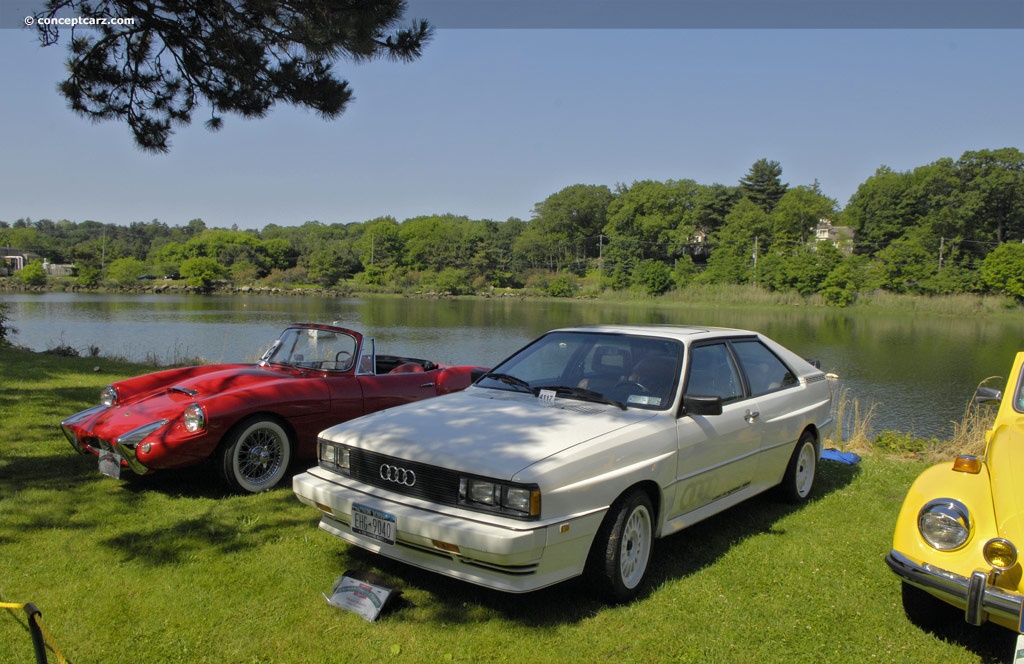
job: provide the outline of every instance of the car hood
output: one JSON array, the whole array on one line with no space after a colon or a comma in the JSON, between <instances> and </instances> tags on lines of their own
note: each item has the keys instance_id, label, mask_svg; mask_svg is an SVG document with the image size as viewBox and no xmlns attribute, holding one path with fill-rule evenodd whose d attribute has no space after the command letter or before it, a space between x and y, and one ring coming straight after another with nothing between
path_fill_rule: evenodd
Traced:
<instances>
[{"instance_id":1,"label":"car hood","mask_svg":"<svg viewBox=\"0 0 1024 664\"><path fill-rule=\"evenodd\" d=\"M562 398L547 402L528 394L476 387L464 391L373 413L326 429L320 436L333 441L399 458L500 479L511 479L528 466L569 448L658 416L656 412L637 409L623 410L615 406Z\"/></svg>"},{"instance_id":2,"label":"car hood","mask_svg":"<svg viewBox=\"0 0 1024 664\"><path fill-rule=\"evenodd\" d=\"M104 412L93 421L93 428L108 424L120 431L161 419L173 419L181 415L185 407L194 402L214 398L237 401L247 399L246 394L256 386L271 386L276 382L289 382L294 378L286 373L251 365L229 365L222 367L204 367L205 371L188 371L179 374L168 372L167 381L147 392L130 396L120 403Z\"/></svg>"}]
</instances>

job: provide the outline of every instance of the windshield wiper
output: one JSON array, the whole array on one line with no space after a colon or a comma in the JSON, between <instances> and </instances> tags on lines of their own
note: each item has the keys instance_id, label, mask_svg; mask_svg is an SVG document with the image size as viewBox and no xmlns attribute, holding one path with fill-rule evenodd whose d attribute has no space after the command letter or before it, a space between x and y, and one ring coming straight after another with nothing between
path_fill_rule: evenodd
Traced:
<instances>
[{"instance_id":1,"label":"windshield wiper","mask_svg":"<svg viewBox=\"0 0 1024 664\"><path fill-rule=\"evenodd\" d=\"M619 401L610 398L599 392L579 387L561 386L545 386L532 389L535 394L539 394L541 390L547 390L554 391L561 396L566 396L590 402L601 403L615 406L623 410L627 409L626 405Z\"/></svg>"},{"instance_id":2,"label":"windshield wiper","mask_svg":"<svg viewBox=\"0 0 1024 664\"><path fill-rule=\"evenodd\" d=\"M515 376L509 374L490 372L481 377L497 380L511 386L521 388L529 392L534 392L529 382Z\"/></svg>"}]
</instances>

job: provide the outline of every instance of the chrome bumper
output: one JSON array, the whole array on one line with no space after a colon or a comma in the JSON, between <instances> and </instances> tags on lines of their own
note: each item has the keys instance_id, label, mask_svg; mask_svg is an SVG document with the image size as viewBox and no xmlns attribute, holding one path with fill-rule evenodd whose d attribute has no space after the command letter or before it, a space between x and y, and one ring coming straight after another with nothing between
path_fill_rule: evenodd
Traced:
<instances>
[{"instance_id":1,"label":"chrome bumper","mask_svg":"<svg viewBox=\"0 0 1024 664\"><path fill-rule=\"evenodd\" d=\"M990 573L984 570L977 570L967 577L927 564L917 564L893 549L884 559L894 573L906 582L963 608L966 622L975 626L982 625L991 615L1016 624L1021 632L1021 612L1023 595L990 584Z\"/></svg>"},{"instance_id":2,"label":"chrome bumper","mask_svg":"<svg viewBox=\"0 0 1024 664\"><path fill-rule=\"evenodd\" d=\"M80 453L85 454L91 453L86 446L80 441L76 432L72 426L94 415L107 409L108 407L104 405L98 405L79 412L67 418L60 423L60 429L74 449Z\"/></svg>"},{"instance_id":3,"label":"chrome bumper","mask_svg":"<svg viewBox=\"0 0 1024 664\"><path fill-rule=\"evenodd\" d=\"M122 457L133 472L140 475L147 474L149 470L136 456L136 446L150 433L166 425L169 421L165 419L156 421L120 435L117 439L111 442L98 437L80 437L76 425L107 409L105 405L98 405L75 414L61 422L60 427L62 432L76 451L83 454L92 454L98 456L103 452L112 452Z\"/></svg>"}]
</instances>

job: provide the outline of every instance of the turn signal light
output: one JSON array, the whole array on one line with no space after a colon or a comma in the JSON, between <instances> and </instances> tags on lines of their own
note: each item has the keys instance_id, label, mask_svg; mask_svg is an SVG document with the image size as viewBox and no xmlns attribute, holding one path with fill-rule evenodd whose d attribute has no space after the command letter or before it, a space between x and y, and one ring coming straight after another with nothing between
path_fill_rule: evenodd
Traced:
<instances>
[{"instance_id":1,"label":"turn signal light","mask_svg":"<svg viewBox=\"0 0 1024 664\"><path fill-rule=\"evenodd\" d=\"M981 469L981 462L976 456L970 455L963 455L956 458L953 465L953 470L973 474L978 474Z\"/></svg>"},{"instance_id":2,"label":"turn signal light","mask_svg":"<svg viewBox=\"0 0 1024 664\"><path fill-rule=\"evenodd\" d=\"M454 544L441 541L437 540L431 540L435 548L457 554L460 554L460 550L458 546Z\"/></svg>"}]
</instances>

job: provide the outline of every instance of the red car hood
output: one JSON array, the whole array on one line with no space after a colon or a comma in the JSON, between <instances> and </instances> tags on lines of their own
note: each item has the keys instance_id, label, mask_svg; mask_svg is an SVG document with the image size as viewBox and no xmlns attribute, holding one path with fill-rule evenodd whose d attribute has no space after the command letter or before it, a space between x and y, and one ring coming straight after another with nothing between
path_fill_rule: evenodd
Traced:
<instances>
[{"instance_id":1,"label":"red car hood","mask_svg":"<svg viewBox=\"0 0 1024 664\"><path fill-rule=\"evenodd\" d=\"M247 365L211 365L162 372L114 384L119 392L140 388L139 379L150 378L146 390L126 395L121 402L105 411L92 421L91 426L94 433L102 437L121 434L133 428L162 419L174 420L180 417L185 407L194 402L203 402L215 397L226 402L251 400L255 388L273 391L275 383L281 383L282 394L287 394L287 384L295 380L298 370ZM321 408L328 407L325 399Z\"/></svg>"}]
</instances>

